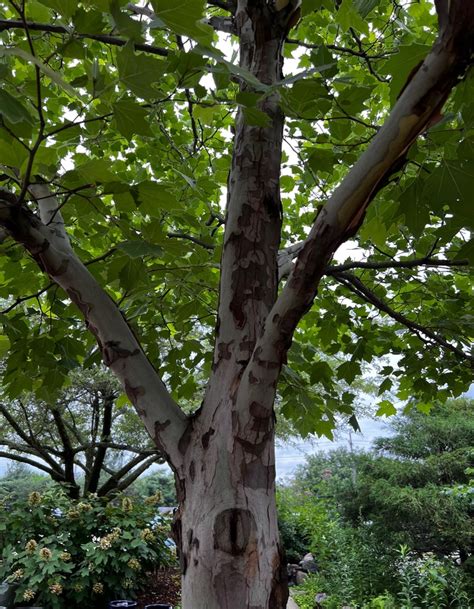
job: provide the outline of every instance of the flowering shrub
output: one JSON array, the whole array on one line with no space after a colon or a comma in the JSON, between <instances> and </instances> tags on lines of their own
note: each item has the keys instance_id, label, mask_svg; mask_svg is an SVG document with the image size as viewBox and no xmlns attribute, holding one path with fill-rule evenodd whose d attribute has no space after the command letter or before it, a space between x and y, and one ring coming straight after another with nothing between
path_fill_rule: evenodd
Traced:
<instances>
[{"instance_id":1,"label":"flowering shrub","mask_svg":"<svg viewBox=\"0 0 474 609\"><path fill-rule=\"evenodd\" d=\"M146 572L174 560L166 544L169 527L156 516L157 496L138 502L127 497L118 497L112 501L92 496L79 501L69 499L61 489L54 488L41 495L36 492L31 493L27 503L18 501L0 506L0 546L2 550L2 561L0 565L0 578L16 584L16 603L42 605L51 609L104 605L107 598L132 598L143 584Z\"/></svg>"}]
</instances>

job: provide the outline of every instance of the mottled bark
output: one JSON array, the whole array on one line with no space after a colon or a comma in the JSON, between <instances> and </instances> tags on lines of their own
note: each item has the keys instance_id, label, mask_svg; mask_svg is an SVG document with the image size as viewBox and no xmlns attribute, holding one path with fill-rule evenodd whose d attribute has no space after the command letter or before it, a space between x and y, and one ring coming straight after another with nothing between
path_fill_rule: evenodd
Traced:
<instances>
[{"instance_id":1,"label":"mottled bark","mask_svg":"<svg viewBox=\"0 0 474 609\"><path fill-rule=\"evenodd\" d=\"M278 94L273 93L262 98L257 107L268 115L268 126L248 125L244 110L240 109L236 118L233 157L229 175L225 233L221 267L220 297L214 357L214 367L202 409L194 420L184 446L185 470L179 474L182 493L179 521L182 550L183 587L183 607L205 607L209 609L284 609L287 599L286 568L279 543L275 498L274 421L272 409L274 394L269 395L265 406L245 404L255 414L251 424L242 428L236 399L242 374L248 364L267 317L277 297L278 281L277 255L280 242L282 215L279 184L284 117L280 108ZM292 10L278 11L263 1L239 1L234 22L240 38L240 65L266 84L275 84L282 76L282 47ZM249 91L248 87L242 84L241 91Z\"/></svg>"}]
</instances>

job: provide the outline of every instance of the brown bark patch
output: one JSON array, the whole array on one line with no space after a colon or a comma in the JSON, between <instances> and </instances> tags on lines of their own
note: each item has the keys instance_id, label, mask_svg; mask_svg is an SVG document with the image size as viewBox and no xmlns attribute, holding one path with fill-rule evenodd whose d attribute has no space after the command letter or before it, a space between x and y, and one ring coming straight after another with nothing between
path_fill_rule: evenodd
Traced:
<instances>
[{"instance_id":1,"label":"brown bark patch","mask_svg":"<svg viewBox=\"0 0 474 609\"><path fill-rule=\"evenodd\" d=\"M130 382L126 378L124 385L125 391L127 395L132 404L136 405L138 399L146 393L144 387L140 386L132 386Z\"/></svg>"},{"instance_id":2,"label":"brown bark patch","mask_svg":"<svg viewBox=\"0 0 474 609\"><path fill-rule=\"evenodd\" d=\"M236 508L233 508L222 511L216 518L214 524L214 548L222 551L233 556L240 556L246 552L252 534L256 529L256 524L253 514L248 510Z\"/></svg>"},{"instance_id":3,"label":"brown bark patch","mask_svg":"<svg viewBox=\"0 0 474 609\"><path fill-rule=\"evenodd\" d=\"M230 347L233 341L228 342L230 343L220 342L217 345L218 356L219 360L223 359L228 361L231 357L231 352Z\"/></svg>"},{"instance_id":4,"label":"brown bark patch","mask_svg":"<svg viewBox=\"0 0 474 609\"><path fill-rule=\"evenodd\" d=\"M268 440L269 440L273 432L267 432L261 442L257 443L251 442L238 437L237 436L236 440L243 448L245 452L260 457L268 444Z\"/></svg>"},{"instance_id":5,"label":"brown bark patch","mask_svg":"<svg viewBox=\"0 0 474 609\"><path fill-rule=\"evenodd\" d=\"M263 465L260 459L256 459L248 463L243 463L241 469L243 482L244 486L255 490L258 489L267 489L271 488L275 479L275 465Z\"/></svg>"},{"instance_id":6,"label":"brown bark patch","mask_svg":"<svg viewBox=\"0 0 474 609\"><path fill-rule=\"evenodd\" d=\"M137 348L132 351L124 348L120 347L120 343L116 341L107 341L104 346L103 351L103 356L104 362L107 366L111 366L113 363L122 358L127 358L139 354L140 350Z\"/></svg>"},{"instance_id":7,"label":"brown bark patch","mask_svg":"<svg viewBox=\"0 0 474 609\"><path fill-rule=\"evenodd\" d=\"M273 560L274 573L269 604L269 608L274 609L286 609L288 598L288 581L286 561L282 550L279 545Z\"/></svg>"},{"instance_id":8,"label":"brown bark patch","mask_svg":"<svg viewBox=\"0 0 474 609\"><path fill-rule=\"evenodd\" d=\"M66 290L69 296L79 309L83 315L86 320L87 320L89 314L92 308L92 305L82 300L82 296L79 291L73 288L67 288Z\"/></svg>"},{"instance_id":9,"label":"brown bark patch","mask_svg":"<svg viewBox=\"0 0 474 609\"><path fill-rule=\"evenodd\" d=\"M215 428L210 428L201 438L201 443L204 450L206 450L209 446L210 439L215 432Z\"/></svg>"},{"instance_id":10,"label":"brown bark patch","mask_svg":"<svg viewBox=\"0 0 474 609\"><path fill-rule=\"evenodd\" d=\"M178 443L178 449L183 456L186 452L192 439L193 427L192 419L188 424L180 439Z\"/></svg>"}]
</instances>

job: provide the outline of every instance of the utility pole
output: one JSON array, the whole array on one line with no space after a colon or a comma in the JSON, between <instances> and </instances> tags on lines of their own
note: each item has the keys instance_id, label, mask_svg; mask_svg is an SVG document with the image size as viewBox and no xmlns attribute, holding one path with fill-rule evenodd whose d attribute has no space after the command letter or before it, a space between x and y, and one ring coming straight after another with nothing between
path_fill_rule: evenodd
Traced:
<instances>
[{"instance_id":1,"label":"utility pole","mask_svg":"<svg viewBox=\"0 0 474 609\"><path fill-rule=\"evenodd\" d=\"M349 449L351 457L351 470L352 472L351 477L353 486L355 487L357 480L357 471L355 462L354 457L354 452L352 436L352 432L353 431L349 430Z\"/></svg>"}]
</instances>

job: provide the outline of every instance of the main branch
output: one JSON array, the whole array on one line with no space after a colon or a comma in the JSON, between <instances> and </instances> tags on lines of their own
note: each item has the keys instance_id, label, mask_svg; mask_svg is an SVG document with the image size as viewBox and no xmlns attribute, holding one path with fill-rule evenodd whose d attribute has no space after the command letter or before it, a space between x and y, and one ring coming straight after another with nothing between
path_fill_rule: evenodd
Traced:
<instances>
[{"instance_id":1,"label":"main branch","mask_svg":"<svg viewBox=\"0 0 474 609\"><path fill-rule=\"evenodd\" d=\"M186 416L172 399L164 384L143 351L136 337L117 306L74 253L68 240L56 201L44 196L38 197L41 219L24 206L20 206L15 195L0 191L0 225L11 237L24 246L45 273L65 291L83 314L87 326L96 339L106 365L110 367L121 382L130 400L143 420L148 431L158 446L176 468L180 466L181 454L178 449L178 443L186 427ZM37 196L44 186L29 189Z\"/></svg>"}]
</instances>

